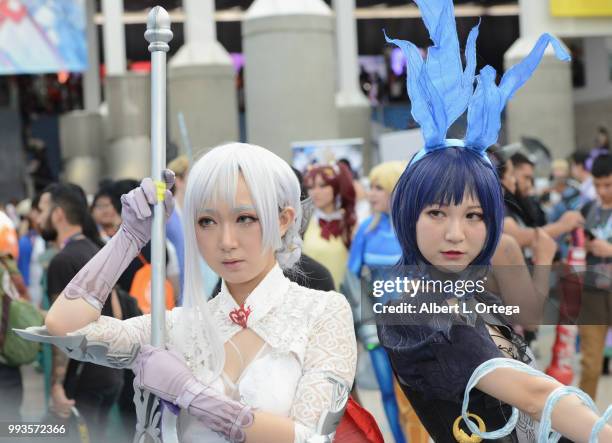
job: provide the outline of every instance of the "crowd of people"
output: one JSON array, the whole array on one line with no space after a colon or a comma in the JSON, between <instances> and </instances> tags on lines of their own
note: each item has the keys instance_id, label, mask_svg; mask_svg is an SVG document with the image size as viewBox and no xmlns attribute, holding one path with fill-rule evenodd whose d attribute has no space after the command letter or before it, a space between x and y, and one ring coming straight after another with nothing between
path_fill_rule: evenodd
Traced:
<instances>
[{"instance_id":1,"label":"crowd of people","mask_svg":"<svg viewBox=\"0 0 612 443\"><path fill-rule=\"evenodd\" d=\"M103 182L93 197L73 183L52 183L29 201L0 208L0 275L2 302L0 349L0 421L19 423L23 389L20 367L27 360L6 324L23 306L35 306L45 317L20 335L45 344L33 363L45 374L50 413L42 421L76 427L66 438L104 442L109 438L111 409L118 408L127 441L134 433L157 432L136 425L143 389L162 400L162 414L175 414L177 436L181 442L302 443L317 441L384 441L377 422L362 404L355 382L358 354L371 363L394 442L509 441L523 443L539 441L553 429L569 441L588 442L596 432L601 442L612 442L612 429L592 406L605 365L606 339L612 319L612 157L605 128L600 130L596 149L553 161L548 187L536 187L536 164L527 154L496 145L503 106L530 76L550 43L561 61L570 57L555 38L545 33L525 60L506 72L498 88L494 69L485 66L475 78L475 27L470 33L463 67L450 0L416 0L436 47L425 65L417 47L405 41L388 39L407 55L409 86L413 117L422 129L425 147L407 162L379 163L361 180L346 160L312 164L300 172L266 148L237 142L211 148L192 164L182 155L170 162L159 183L147 178ZM561 264L563 282L556 323L579 327L580 392L539 371L530 344L538 339L539 311L553 297L555 264ZM154 205L160 205L166 226L164 347L152 347L151 245ZM447 130L468 109L466 139L446 139ZM393 282L413 282L413 291L401 291ZM383 296L370 290L376 282L383 282ZM518 321L504 308L518 306Z\"/></svg>"},{"instance_id":2,"label":"crowd of people","mask_svg":"<svg viewBox=\"0 0 612 443\"><path fill-rule=\"evenodd\" d=\"M391 221L392 193L407 163L399 162L382 163L374 167L366 179L359 180L345 161L310 166L306 171L293 170L302 185L301 200L310 202L310 210L304 211L300 232L302 254L299 260L298 271L285 271L290 278L304 286L327 291L337 289L358 305L360 279L400 262L402 251ZM510 244L519 249L525 264L544 265L566 261L574 231L584 229L587 234L587 263L598 267L607 281L599 282L602 299L609 299L612 240L612 157L606 149L596 149L596 154L576 152L568 159L554 161L549 186L536 196L534 184L535 164L523 153L507 155L503 148L493 148L489 156L497 170L504 194L505 209L504 226L505 241L499 246ZM2 223L0 249L15 260L26 284L31 302L45 312L75 276L121 228L123 208L121 196L139 188L138 180L103 181L96 195L88 196L76 184L54 183L30 201L21 202L16 208L6 207L0 213ZM133 402L133 372L69 360L61 351L54 350L52 359L40 359L39 366L46 369L51 414L68 420L75 405L86 420L91 433L99 438L107 432L108 412L116 403L126 429L134 429L136 419ZM371 361L380 390L382 403L395 441L427 441L428 435L422 426L415 426L415 412L397 384L388 356L380 345L375 329L356 323L358 337ZM183 219L190 164L183 155L168 164L175 177L172 190L176 204L167 222L166 263L166 308L182 306L185 283L185 237ZM122 320L150 313L150 271L146 272L151 255L150 243L146 243L118 278L102 308L102 315ZM606 344L609 323L604 320L601 325L580 325L581 374L580 387L595 399L600 374L609 374ZM21 402L22 390L19 369L0 364L2 392ZM201 258L198 266L205 277L204 300L222 291L222 280ZM18 408L2 403L2 418L18 419ZM528 343L535 338L535 329L521 331ZM612 315L609 305L602 301L601 309ZM356 212L367 201L370 210Z\"/></svg>"}]
</instances>

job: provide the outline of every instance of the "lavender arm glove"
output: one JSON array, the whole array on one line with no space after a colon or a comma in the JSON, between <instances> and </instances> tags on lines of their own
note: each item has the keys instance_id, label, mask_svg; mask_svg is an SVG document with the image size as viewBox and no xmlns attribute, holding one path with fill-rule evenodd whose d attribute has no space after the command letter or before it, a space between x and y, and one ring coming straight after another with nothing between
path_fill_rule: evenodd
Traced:
<instances>
[{"instance_id":1,"label":"lavender arm glove","mask_svg":"<svg viewBox=\"0 0 612 443\"><path fill-rule=\"evenodd\" d=\"M67 299L72 299L82 298L96 309L101 310L114 285L130 263L146 243L150 240L153 217L152 207L157 201L157 191L154 182L149 178L145 178L139 187L121 197L122 207L122 223L119 230L105 246L83 267L64 289L63 294ZM169 189L173 186L175 177L173 172L169 170L164 170L163 175L166 186L164 201L166 220L174 209L174 199Z\"/></svg>"},{"instance_id":2,"label":"lavender arm glove","mask_svg":"<svg viewBox=\"0 0 612 443\"><path fill-rule=\"evenodd\" d=\"M233 400L212 388L201 383L196 379L181 356L173 352L148 345L144 345L133 366L135 375L134 386L148 390L160 398L177 405L199 419L205 426L215 432L221 433L233 443L243 443L246 438L244 428L252 425L254 417L252 409L248 406Z\"/></svg>"}]
</instances>

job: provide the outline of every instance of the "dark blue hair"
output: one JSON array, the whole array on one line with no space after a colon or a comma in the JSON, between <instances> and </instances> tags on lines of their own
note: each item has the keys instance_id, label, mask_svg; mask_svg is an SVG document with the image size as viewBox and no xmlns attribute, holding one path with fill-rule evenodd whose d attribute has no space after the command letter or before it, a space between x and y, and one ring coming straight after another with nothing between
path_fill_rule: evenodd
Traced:
<instances>
[{"instance_id":1,"label":"dark blue hair","mask_svg":"<svg viewBox=\"0 0 612 443\"><path fill-rule=\"evenodd\" d=\"M504 213L502 188L496 173L490 164L479 155L462 148L446 148L431 152L415 163L411 163L402 174L394 190L391 208L392 221L402 250L402 258L399 264L406 266L421 264L430 264L422 255L418 248L416 238L416 226L418 218L425 207L438 204L443 205L462 204L465 192L479 201L482 208L487 234L485 245L471 265L489 265L502 232Z\"/></svg>"}]
</instances>

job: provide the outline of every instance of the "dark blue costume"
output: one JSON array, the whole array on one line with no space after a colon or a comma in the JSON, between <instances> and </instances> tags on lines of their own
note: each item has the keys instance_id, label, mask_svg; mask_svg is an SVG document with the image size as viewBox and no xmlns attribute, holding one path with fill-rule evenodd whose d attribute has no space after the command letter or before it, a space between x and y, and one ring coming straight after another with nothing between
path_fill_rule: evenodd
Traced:
<instances>
[{"instance_id":1,"label":"dark blue costume","mask_svg":"<svg viewBox=\"0 0 612 443\"><path fill-rule=\"evenodd\" d=\"M498 324L498 332L511 342L518 351L516 357L526 363L532 363L524 344L511 328L502 324L503 320L490 315L474 315L465 320L454 314L405 314L401 323L380 317L378 330L380 342L387 353L403 390L423 424L435 442L455 442L452 431L454 421L460 415L463 396L469 379L476 368L488 360L504 356L492 339L486 324ZM482 418L488 430L504 427L512 409L498 400L474 389L468 409ZM524 442L535 441L535 430L529 418L523 414L520 421L522 431L494 441L503 442ZM390 302L391 304L408 303L418 307L435 299L438 305L446 304L446 296L437 297L429 293ZM493 296L483 294L467 302L469 307L478 302L492 304L498 302Z\"/></svg>"}]
</instances>

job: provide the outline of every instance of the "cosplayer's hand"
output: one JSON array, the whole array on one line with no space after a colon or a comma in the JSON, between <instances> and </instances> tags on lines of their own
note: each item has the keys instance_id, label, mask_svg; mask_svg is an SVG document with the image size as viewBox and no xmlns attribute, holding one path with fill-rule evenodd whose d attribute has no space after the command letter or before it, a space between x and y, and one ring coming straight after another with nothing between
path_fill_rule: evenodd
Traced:
<instances>
[{"instance_id":1,"label":"cosplayer's hand","mask_svg":"<svg viewBox=\"0 0 612 443\"><path fill-rule=\"evenodd\" d=\"M560 219L559 222L563 224L565 232L570 232L579 227L583 226L585 221L583 215L578 211L566 211Z\"/></svg>"},{"instance_id":2,"label":"cosplayer's hand","mask_svg":"<svg viewBox=\"0 0 612 443\"><path fill-rule=\"evenodd\" d=\"M246 437L243 429L253 423L253 413L250 407L239 402L233 400L198 381L192 373L181 356L171 351L146 345L142 349L134 364L134 386L148 390L164 400L172 402L196 417L208 428L225 436L232 442L244 442Z\"/></svg>"},{"instance_id":3,"label":"cosplayer's hand","mask_svg":"<svg viewBox=\"0 0 612 443\"><path fill-rule=\"evenodd\" d=\"M65 419L69 418L71 414L72 408L75 404L75 400L67 398L64 388L60 383L54 383L51 389L51 402L50 409L59 417Z\"/></svg>"},{"instance_id":4,"label":"cosplayer's hand","mask_svg":"<svg viewBox=\"0 0 612 443\"><path fill-rule=\"evenodd\" d=\"M557 245L553 238L543 230L536 227L534 240L532 244L532 248L534 255L534 264L539 265L550 265L554 258L557 249Z\"/></svg>"},{"instance_id":5,"label":"cosplayer's hand","mask_svg":"<svg viewBox=\"0 0 612 443\"><path fill-rule=\"evenodd\" d=\"M150 240L153 220L153 207L157 202L157 189L155 184L151 178L144 178L139 187L134 189L121 197L122 209L121 216L122 220L121 229L132 238L140 250ZM164 194L164 203L166 219L170 216L174 208L174 199L170 190L174 184L175 176L172 171L167 169L163 171L163 177L166 187Z\"/></svg>"},{"instance_id":6,"label":"cosplayer's hand","mask_svg":"<svg viewBox=\"0 0 612 443\"><path fill-rule=\"evenodd\" d=\"M134 385L147 390L153 393L157 396L169 402L176 403L177 399L185 389L187 385L196 379L186 364L182 357L175 353L161 348L157 348L150 345L144 345L134 363L134 372L135 374Z\"/></svg>"}]
</instances>

